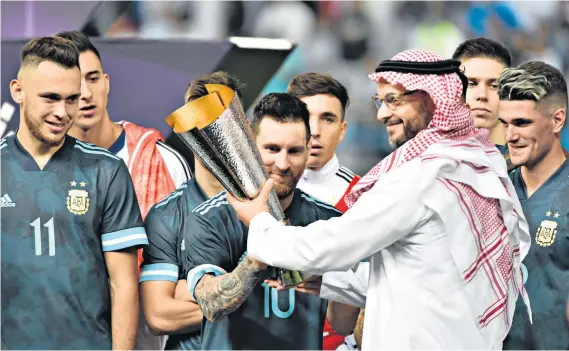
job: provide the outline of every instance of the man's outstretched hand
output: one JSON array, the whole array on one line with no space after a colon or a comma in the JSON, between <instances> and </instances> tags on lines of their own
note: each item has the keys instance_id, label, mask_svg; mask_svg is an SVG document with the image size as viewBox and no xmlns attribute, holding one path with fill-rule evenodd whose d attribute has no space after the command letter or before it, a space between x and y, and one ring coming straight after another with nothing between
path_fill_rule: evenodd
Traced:
<instances>
[{"instance_id":1,"label":"man's outstretched hand","mask_svg":"<svg viewBox=\"0 0 569 351\"><path fill-rule=\"evenodd\" d=\"M228 191L227 196L227 200L229 204L233 207L237 214L239 218L248 228L251 220L258 214L262 212L269 212L268 204L268 198L271 190L272 190L274 181L270 178L265 182L259 194L255 199L251 200L242 201L232 196Z\"/></svg>"},{"instance_id":2,"label":"man's outstretched hand","mask_svg":"<svg viewBox=\"0 0 569 351\"><path fill-rule=\"evenodd\" d=\"M295 290L299 292L314 295L319 297L320 293L322 282L322 276L313 276L304 281L300 284L294 287ZM265 279L265 283L269 285L269 286L278 290L287 290L291 288L284 287L278 279Z\"/></svg>"}]
</instances>

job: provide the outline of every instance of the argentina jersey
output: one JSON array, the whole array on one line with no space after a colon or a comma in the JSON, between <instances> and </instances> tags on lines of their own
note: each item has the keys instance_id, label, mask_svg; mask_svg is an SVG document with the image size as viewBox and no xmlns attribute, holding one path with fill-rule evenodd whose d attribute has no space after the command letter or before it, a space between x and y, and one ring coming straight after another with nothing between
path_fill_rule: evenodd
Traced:
<instances>
[{"instance_id":1,"label":"argentina jersey","mask_svg":"<svg viewBox=\"0 0 569 351\"><path fill-rule=\"evenodd\" d=\"M532 241L530 251L522 263L524 285L530 300L533 323L530 323L525 305L520 298L516 307L512 324L508 337L504 340L504 349L532 349L536 350L551 349L569 349L569 325L565 313L569 288L569 160L565 160L559 169L528 198L526 191L526 187L519 167L510 174L529 226Z\"/></svg>"},{"instance_id":2,"label":"argentina jersey","mask_svg":"<svg viewBox=\"0 0 569 351\"><path fill-rule=\"evenodd\" d=\"M263 282L257 285L239 308L218 322L212 323L204 318L202 326L202 349L318 349L322 349L322 337L327 306L327 302L315 296L297 292L293 289L281 291L271 288ZM211 198L196 208L184 221L182 230L186 244L186 267L188 286L192 293L199 280L206 274L220 275L233 271L246 256L247 244L247 228L241 223L232 207L228 204L225 191ZM296 188L293 199L285 214L293 226L306 226L318 220L324 220L341 215L334 207L310 196Z\"/></svg>"},{"instance_id":3,"label":"argentina jersey","mask_svg":"<svg viewBox=\"0 0 569 351\"><path fill-rule=\"evenodd\" d=\"M110 252L146 246L147 241L133 185L127 169L122 160L105 150L67 136L62 147L54 154L42 170L18 141L16 135L1 140L1 188L2 200L0 204L2 236L1 240L2 268L1 286L2 300L2 345L11 349L108 349L112 348L110 290L105 255Z\"/></svg>"},{"instance_id":4,"label":"argentina jersey","mask_svg":"<svg viewBox=\"0 0 569 351\"><path fill-rule=\"evenodd\" d=\"M207 196L193 177L184 183L172 193L150 209L145 220L145 226L149 244L143 251L143 263L139 281L141 283L149 281L167 281L176 284L179 279L184 279L182 266L185 254L185 242L180 230L184 217L198 205L207 200ZM166 349L172 349L195 350L200 349L199 331L190 333L170 335L166 343Z\"/></svg>"}]
</instances>

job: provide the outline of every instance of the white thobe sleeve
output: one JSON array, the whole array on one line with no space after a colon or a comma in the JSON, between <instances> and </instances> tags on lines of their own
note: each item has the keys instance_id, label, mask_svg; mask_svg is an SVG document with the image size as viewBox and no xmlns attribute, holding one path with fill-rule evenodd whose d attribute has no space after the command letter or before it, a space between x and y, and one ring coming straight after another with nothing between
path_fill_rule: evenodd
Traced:
<instances>
[{"instance_id":1,"label":"white thobe sleeve","mask_svg":"<svg viewBox=\"0 0 569 351\"><path fill-rule=\"evenodd\" d=\"M260 213L251 220L248 236L248 255L260 261L273 266L319 274L331 271L346 271L362 260L374 254L410 233L429 214L428 210L419 200L417 175L402 173L400 177L390 177L390 181L378 181L373 188L361 196L354 206L343 215L326 221L317 221L305 227L284 226L266 212Z\"/></svg>"},{"instance_id":2,"label":"white thobe sleeve","mask_svg":"<svg viewBox=\"0 0 569 351\"><path fill-rule=\"evenodd\" d=\"M365 304L369 278L370 266L370 262L361 262L353 269L346 272L331 272L325 273L322 277L322 283L319 297L324 299L363 308Z\"/></svg>"}]
</instances>

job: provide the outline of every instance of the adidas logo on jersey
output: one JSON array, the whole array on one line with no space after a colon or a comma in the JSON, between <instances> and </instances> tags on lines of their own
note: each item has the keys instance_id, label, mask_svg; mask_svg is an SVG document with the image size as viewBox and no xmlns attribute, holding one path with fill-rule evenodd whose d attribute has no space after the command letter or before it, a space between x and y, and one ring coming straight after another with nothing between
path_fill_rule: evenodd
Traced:
<instances>
[{"instance_id":1,"label":"adidas logo on jersey","mask_svg":"<svg viewBox=\"0 0 569 351\"><path fill-rule=\"evenodd\" d=\"M8 194L6 194L0 198L0 207L15 207L16 204L13 202L12 201Z\"/></svg>"}]
</instances>

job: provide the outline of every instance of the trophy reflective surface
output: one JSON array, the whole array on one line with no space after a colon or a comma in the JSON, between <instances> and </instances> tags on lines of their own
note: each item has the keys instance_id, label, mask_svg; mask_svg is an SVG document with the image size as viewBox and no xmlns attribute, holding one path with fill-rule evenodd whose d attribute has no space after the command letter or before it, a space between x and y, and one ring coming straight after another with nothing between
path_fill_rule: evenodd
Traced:
<instances>
[{"instance_id":1,"label":"trophy reflective surface","mask_svg":"<svg viewBox=\"0 0 569 351\"><path fill-rule=\"evenodd\" d=\"M223 85L213 84L205 84L208 94L186 104L167 117L166 122L219 181L225 189L235 197L241 200L254 199L267 179L258 150L255 144L250 126L244 112L238 95L231 89ZM276 274L283 285L288 287L297 285L305 279L301 272L276 268ZM268 205L270 214L278 220L286 224L286 219L278 198L274 190L269 194Z\"/></svg>"}]
</instances>

